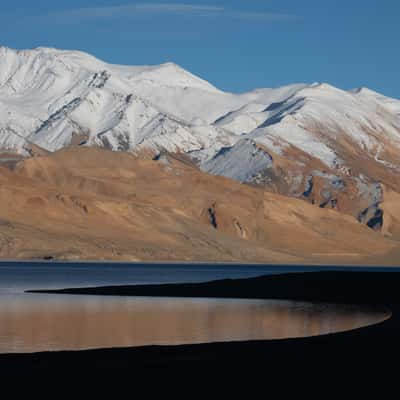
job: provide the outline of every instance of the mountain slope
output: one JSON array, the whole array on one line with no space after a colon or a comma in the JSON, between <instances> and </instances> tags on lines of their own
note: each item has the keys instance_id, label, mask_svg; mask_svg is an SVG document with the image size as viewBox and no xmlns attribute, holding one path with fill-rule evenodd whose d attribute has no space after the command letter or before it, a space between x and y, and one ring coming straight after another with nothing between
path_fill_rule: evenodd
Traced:
<instances>
[{"instance_id":1,"label":"mountain slope","mask_svg":"<svg viewBox=\"0 0 400 400\"><path fill-rule=\"evenodd\" d=\"M129 67L107 64L85 53L44 48L18 51L2 47L0 51L0 147L27 155L29 146L33 143L49 151L55 151L76 142L108 147L114 150L132 150L151 137L146 146L155 149L195 151L211 145L207 137L211 137L214 144L222 138L223 144L234 143L236 135L209 125L218 117L259 98L284 98L286 93L291 93L293 88L281 89L276 92L269 90L238 95L221 92L211 85L174 64L168 63L157 66ZM164 134L171 134L166 144ZM203 131L197 130L198 126L203 126Z\"/></svg>"},{"instance_id":2,"label":"mountain slope","mask_svg":"<svg viewBox=\"0 0 400 400\"><path fill-rule=\"evenodd\" d=\"M202 170L210 173L223 175L248 183L262 185L270 190L288 195L302 198L322 207L331 207L355 216L367 224L371 220L362 216L370 214L369 208L376 210L382 200L382 183L396 191L399 186L400 158L400 118L398 113L400 101L387 98L364 89L352 92L343 91L325 84L320 84L301 89L282 103L275 103L257 114L260 122L262 114L264 121L255 129L246 135L229 150L215 155L212 160L208 160L201 165ZM272 160L261 169L258 163L245 161L246 171L235 174L233 168L225 168L233 162L243 162L236 149L244 148L244 141L258 147L257 154L264 153L264 158ZM226 125L231 126L233 120L229 119ZM224 121L219 121L219 126L224 126ZM244 116L240 114L242 121Z\"/></svg>"},{"instance_id":3,"label":"mountain slope","mask_svg":"<svg viewBox=\"0 0 400 400\"><path fill-rule=\"evenodd\" d=\"M330 210L321 210L302 201L266 192L261 189L242 185L229 179L208 175L172 156L166 156L156 161L138 158L131 154L92 148L74 147L45 156L32 158L19 162L13 171L0 167L0 256L8 258L35 258L52 257L62 259L184 260L296 263L329 261L334 262L366 263L369 256L378 255L383 258L396 248L396 243L385 239L375 232L371 232L352 218Z\"/></svg>"},{"instance_id":4,"label":"mountain slope","mask_svg":"<svg viewBox=\"0 0 400 400\"><path fill-rule=\"evenodd\" d=\"M384 193L397 192L400 185L400 102L365 88L348 91L341 90L327 84L298 84L275 89L260 89L240 94L226 93L172 63L155 66L123 66L108 64L85 53L44 48L18 51L2 47L0 51L0 150L25 156L43 154L72 146L89 146L146 154L183 153L204 172L223 176L276 193L301 199L321 208L330 208L352 216L369 227L391 235L390 229L384 229Z\"/></svg>"}]
</instances>

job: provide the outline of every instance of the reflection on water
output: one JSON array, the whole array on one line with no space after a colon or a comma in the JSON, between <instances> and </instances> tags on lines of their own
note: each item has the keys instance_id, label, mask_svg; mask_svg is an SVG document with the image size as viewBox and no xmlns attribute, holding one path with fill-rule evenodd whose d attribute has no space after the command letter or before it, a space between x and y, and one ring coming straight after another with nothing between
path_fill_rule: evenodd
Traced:
<instances>
[{"instance_id":1,"label":"reflection on water","mask_svg":"<svg viewBox=\"0 0 400 400\"><path fill-rule=\"evenodd\" d=\"M318 304L271 300L189 299L82 296L41 295L28 295L24 296L2 296L0 303L0 352L32 352L49 350L80 349L161 344L173 345L177 344L243 340L273 339L310 336L348 330L380 322L390 317L390 312L383 309L338 305Z\"/></svg>"}]
</instances>

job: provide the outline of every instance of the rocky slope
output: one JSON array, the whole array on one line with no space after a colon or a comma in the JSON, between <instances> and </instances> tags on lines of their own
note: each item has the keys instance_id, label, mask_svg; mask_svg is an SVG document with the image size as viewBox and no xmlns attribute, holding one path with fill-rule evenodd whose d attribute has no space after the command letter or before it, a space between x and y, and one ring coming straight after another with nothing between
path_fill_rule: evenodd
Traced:
<instances>
[{"instance_id":1,"label":"rocky slope","mask_svg":"<svg viewBox=\"0 0 400 400\"><path fill-rule=\"evenodd\" d=\"M20 162L12 170L4 168L0 169L0 256L4 258L36 258L83 259L232 261L292 263L301 262L368 262L368 257L379 255L383 259L397 248L396 242L388 240L358 223L355 219L332 210L322 210L297 199L292 199L232 181L226 178L209 175L171 155L156 160L142 159L130 154L92 148L72 147L47 156L31 158Z\"/></svg>"},{"instance_id":2,"label":"rocky slope","mask_svg":"<svg viewBox=\"0 0 400 400\"><path fill-rule=\"evenodd\" d=\"M374 228L381 228L382 221L376 218L383 196L384 184L396 191L399 186L400 146L400 102L386 98L365 89L352 92L346 92L324 84L311 86L300 90L283 102L271 105L263 111L264 121L232 147L223 149L215 157L201 165L202 169L208 172L228 176L241 181L264 186L269 189L284 194L305 199L324 208L333 208L352 215ZM228 116L218 124L232 124L238 118L243 118L243 113L239 117ZM238 160L242 165L239 171L232 168L231 163L238 165Z\"/></svg>"},{"instance_id":3,"label":"rocky slope","mask_svg":"<svg viewBox=\"0 0 400 400\"><path fill-rule=\"evenodd\" d=\"M0 164L10 167L45 162L38 160L19 161L30 156L41 156L45 160L59 160L48 155L64 148L92 147L132 153L162 162L175 154L183 162L208 174L224 176L265 192L275 193L301 200L314 206L306 211L328 216L327 209L338 211L387 237L398 238L400 215L395 201L400 191L400 101L386 97L365 88L349 91L341 90L326 84L300 84L274 89L261 89L241 94L226 93L172 63L155 66L130 67L108 64L85 53L44 48L16 51L2 46L0 55ZM109 173L99 162L98 169L107 177ZM181 178L190 188L194 185Z\"/></svg>"}]
</instances>

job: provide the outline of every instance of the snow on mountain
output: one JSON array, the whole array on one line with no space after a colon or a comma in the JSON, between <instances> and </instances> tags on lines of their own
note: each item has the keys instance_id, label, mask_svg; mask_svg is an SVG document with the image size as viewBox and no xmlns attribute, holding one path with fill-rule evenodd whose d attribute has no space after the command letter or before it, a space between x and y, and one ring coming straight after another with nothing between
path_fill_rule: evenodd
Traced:
<instances>
[{"instance_id":1,"label":"snow on mountain","mask_svg":"<svg viewBox=\"0 0 400 400\"><path fill-rule=\"evenodd\" d=\"M322 207L330 206L357 215L367 210L362 216L373 214L381 198L382 188L377 188L381 183L394 187L400 183L400 101L389 98L365 88L346 91L321 83L291 85L275 89L258 89L247 93L237 94L224 92L173 63L167 63L156 66L124 66L108 64L86 53L43 48L28 50L16 50L0 47L0 149L29 155L33 144L51 152L72 145L100 146L119 151L134 151L149 149L154 151L181 152L188 154L203 171L262 186L269 190L303 198ZM356 205L344 199L358 198Z\"/></svg>"},{"instance_id":2,"label":"snow on mountain","mask_svg":"<svg viewBox=\"0 0 400 400\"><path fill-rule=\"evenodd\" d=\"M234 120L248 116L254 119L255 128L246 136L266 147L274 153L283 154L289 149L297 149L310 156L318 159L329 168L337 168L346 164L343 155L350 146L355 151L361 151L374 158L378 163L381 154L384 150L385 141L389 141L390 145L400 151L400 118L396 111L400 108L400 101L389 99L380 95L365 94L365 91L347 92L325 84L315 84L302 88L281 102L272 104L263 110L258 109L235 114ZM221 121L217 121L217 125L229 129L233 120L227 117ZM247 126L249 121L244 121L242 125Z\"/></svg>"},{"instance_id":3,"label":"snow on mountain","mask_svg":"<svg viewBox=\"0 0 400 400\"><path fill-rule=\"evenodd\" d=\"M172 63L168 63L157 66L129 67L108 64L82 52L41 48L20 51L0 47L0 148L26 154L30 144L35 144L51 152L67 146L74 142L74 137L87 144L107 146L114 150L130 150L147 145L155 149L163 148L170 151L198 151L222 141L220 147L235 141L236 132L211 125L216 119L233 111L260 101L267 103L276 99L283 99L286 93L292 93L295 87L283 88L275 91L266 89L238 95L220 91L210 84Z\"/></svg>"},{"instance_id":4,"label":"snow on mountain","mask_svg":"<svg viewBox=\"0 0 400 400\"><path fill-rule=\"evenodd\" d=\"M260 148L257 145L253 140L248 139L244 139L237 142L233 147L224 147L211 159L202 164L202 169L207 172L211 172L216 175L221 175L243 182L249 181L254 176L258 173L264 171L272 166L272 157Z\"/></svg>"},{"instance_id":5,"label":"snow on mountain","mask_svg":"<svg viewBox=\"0 0 400 400\"><path fill-rule=\"evenodd\" d=\"M303 198L322 207L330 207L353 215L373 228L382 226L382 213L378 206L383 200L383 184L396 190L400 182L400 101L386 97L366 89L346 92L326 84L313 84L298 90L281 102L275 102L266 107L246 107L216 122L218 126L231 129L238 134L240 130L253 129L241 136L241 140L231 148L218 153L210 160L205 161L199 166L206 172L231 178L244 182L261 185L270 190L289 195ZM258 152L248 157L249 153L244 148L243 141L249 141L260 148ZM271 160L263 165L258 162L259 152Z\"/></svg>"},{"instance_id":6,"label":"snow on mountain","mask_svg":"<svg viewBox=\"0 0 400 400\"><path fill-rule=\"evenodd\" d=\"M176 139L175 143L168 143L170 149L197 150L202 147L192 138L197 135L190 131L190 127L182 114L174 96L185 99L184 92L192 99L224 96L216 88L172 63L147 67L126 67L107 64L84 53L42 48L31 50L17 51L2 47L0 51L0 147L26 154L26 145L34 143L52 152L69 145L73 140L74 135L85 137L88 143L109 146L115 150L130 150L151 136L151 143L155 143L155 137L160 136L170 129ZM197 109L193 103L190 107ZM147 92L151 93L143 99ZM194 113L190 118L198 115ZM161 142L166 142L162 137Z\"/></svg>"}]
</instances>

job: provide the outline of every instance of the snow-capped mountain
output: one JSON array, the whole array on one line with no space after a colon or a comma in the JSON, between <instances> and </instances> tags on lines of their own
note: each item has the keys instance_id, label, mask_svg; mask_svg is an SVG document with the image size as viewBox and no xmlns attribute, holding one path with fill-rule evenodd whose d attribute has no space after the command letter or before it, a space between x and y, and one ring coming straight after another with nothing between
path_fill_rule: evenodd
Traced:
<instances>
[{"instance_id":1,"label":"snow-capped mountain","mask_svg":"<svg viewBox=\"0 0 400 400\"><path fill-rule=\"evenodd\" d=\"M372 227L378 227L382 224L379 205L386 187L396 189L400 181L400 101L386 97L365 88L349 91L341 90L326 84L298 84L275 89L261 89L241 94L226 93L174 64L170 63L154 66L131 67L108 64L82 52L42 48L18 51L4 47L0 49L0 146L2 150L28 156L34 146L51 152L73 145L98 146L123 151L147 150L186 153L205 172L228 177L246 183L263 186L268 190L302 198L323 207L331 207L355 216Z\"/></svg>"},{"instance_id":2,"label":"snow-capped mountain","mask_svg":"<svg viewBox=\"0 0 400 400\"><path fill-rule=\"evenodd\" d=\"M55 151L76 142L108 147L114 150L130 150L140 147L188 152L213 147L217 141L223 146L235 143L235 134L212 123L221 116L258 100L265 102L269 99L282 100L295 90L290 88L275 91L267 90L238 95L221 92L210 84L172 63L168 63L157 66L130 67L107 64L85 53L44 48L18 51L2 47L0 53L0 148L26 154L31 143L49 151Z\"/></svg>"},{"instance_id":3,"label":"snow-capped mountain","mask_svg":"<svg viewBox=\"0 0 400 400\"><path fill-rule=\"evenodd\" d=\"M384 184L397 191L400 180L400 101L388 98L367 89L361 89L348 92L338 89L326 84L314 84L300 89L283 101L270 104L266 109L231 113L217 122L218 126L226 128L250 125L250 120L257 119L257 127L246 134L233 146L227 149L223 149L211 159L203 163L200 167L207 172L222 175L248 183L262 184L277 191L291 196L302 197L322 207L335 208L354 215L372 227L381 227L382 221L379 205L383 198ZM236 167L241 165L240 169L232 167L233 163Z\"/></svg>"}]
</instances>

